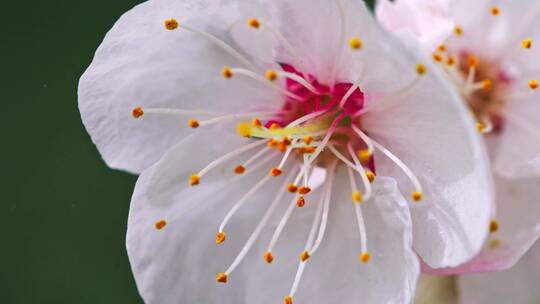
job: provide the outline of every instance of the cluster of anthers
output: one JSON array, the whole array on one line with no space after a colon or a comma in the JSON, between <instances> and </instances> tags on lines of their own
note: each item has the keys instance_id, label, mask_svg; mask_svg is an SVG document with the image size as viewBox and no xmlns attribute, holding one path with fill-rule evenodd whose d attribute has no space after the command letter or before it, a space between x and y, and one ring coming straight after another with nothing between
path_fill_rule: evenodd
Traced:
<instances>
[{"instance_id":1,"label":"cluster of anthers","mask_svg":"<svg viewBox=\"0 0 540 304\"><path fill-rule=\"evenodd\" d=\"M466 49L452 49L452 40L466 35L466 31L459 25L454 28L454 36L448 39L448 43L440 44L433 53L433 60L441 65L467 102L477 121L477 129L482 133L500 132L504 126L504 120L511 120L517 125L529 130L534 128L524 121L505 110L505 106L512 100L529 97L539 86L538 79L531 79L523 80L518 78L529 76L530 75L517 76L497 58L491 58L486 54L476 54ZM510 46L511 52L515 52L519 47L525 51L531 50L533 46L533 39L527 38L517 42L514 47ZM488 11L494 19L502 14L501 9L495 6ZM516 85L524 89L516 89Z\"/></svg>"},{"instance_id":2,"label":"cluster of anthers","mask_svg":"<svg viewBox=\"0 0 540 304\"><path fill-rule=\"evenodd\" d=\"M179 109L147 108L136 107L131 114L136 118L155 114L208 117L204 120L186 119L190 128L198 128L228 121L239 121L237 130L240 135L251 139L250 143L220 157L189 178L189 185L195 186L200 184L204 176L212 170L247 153L252 153L248 159L234 168L234 174L243 175L249 170L254 171L278 156L282 159L233 206L219 226L215 242L220 245L227 239L225 228L235 213L271 179L281 176L286 169L290 169L279 192L241 251L227 270L217 275L216 282L226 283L230 275L241 262L257 239L277 205L288 191L293 196L273 235L263 258L269 265L275 260L272 251L291 215L295 209L304 207L312 190L309 184L309 176L317 168L324 168L326 176L305 249L300 255L300 264L290 293L285 298L285 303L291 304L307 261L314 255L322 242L327 224L332 192L332 185L338 164L344 164L348 171L361 243L360 263L368 263L371 258L368 248L365 225L360 204L370 199L372 194L371 185L375 180L375 161L372 155L376 149L395 163L409 177L412 186L411 199L416 202L422 201L422 187L416 175L397 156L370 137L362 127L361 115L370 110L364 106L364 95L360 88L360 79L355 83L338 83L329 86L319 83L313 75L306 74L302 61L287 39L274 27L257 19L248 20L248 25L255 30L267 30L276 38L295 60L292 64L279 63L283 70L261 71L239 52L219 38L205 31L181 24L175 19L165 20L165 29L170 30L183 29L210 41L243 63L248 69L237 67L224 67L221 72L224 77L233 81L235 77L247 77L280 92L283 96L283 108L279 111L232 114L221 114ZM356 36L347 41L352 51L360 51L363 46L362 40ZM425 66L419 63L416 67L417 78L402 90L410 89L426 72ZM154 223L157 230L163 229L168 224L164 219ZM342 36L340 49L346 49L346 39ZM279 77L285 80L285 88L277 83ZM363 191L359 190L357 182L359 176ZM335 67L340 63L337 57ZM344 13L340 7L343 20Z\"/></svg>"},{"instance_id":3,"label":"cluster of anthers","mask_svg":"<svg viewBox=\"0 0 540 304\"><path fill-rule=\"evenodd\" d=\"M441 65L445 72L464 98L476 120L476 126L479 132L486 135L491 134L496 135L502 131L507 121L511 121L516 126L537 135L538 140L540 140L540 132L532 125L506 109L511 103L531 96L539 87L538 79L522 79L530 75L518 75L497 58L492 58L486 54L476 54L466 49L453 48L453 39L461 39L468 32L462 27L458 25L454 29L454 35L445 43L439 45L432 55L435 62ZM511 42L515 45L510 46L510 52L527 51L533 49L533 41L530 37L519 41ZM499 222L494 218L489 224L489 232L494 233L499 230ZM503 13L499 7L490 7L489 13L493 18L497 18ZM489 248L495 249L499 247L501 241L497 239L490 239ZM528 24L530 20L523 20L522 24ZM519 28L515 31L521 33Z\"/></svg>"}]
</instances>

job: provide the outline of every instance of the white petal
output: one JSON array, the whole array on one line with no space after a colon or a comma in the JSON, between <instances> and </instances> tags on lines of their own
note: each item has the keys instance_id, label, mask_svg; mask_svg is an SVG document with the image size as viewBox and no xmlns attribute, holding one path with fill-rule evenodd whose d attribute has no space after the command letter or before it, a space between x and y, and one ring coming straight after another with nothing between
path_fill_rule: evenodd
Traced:
<instances>
[{"instance_id":1,"label":"white petal","mask_svg":"<svg viewBox=\"0 0 540 304\"><path fill-rule=\"evenodd\" d=\"M510 178L517 177L523 177L540 176L540 171L535 163L540 155L540 107L538 107L538 97L535 95L528 98L512 100L508 101L506 109L507 115L511 115L514 119L507 119L501 133L494 137L490 145L494 150L493 168L497 174Z\"/></svg>"},{"instance_id":2,"label":"white petal","mask_svg":"<svg viewBox=\"0 0 540 304\"><path fill-rule=\"evenodd\" d=\"M474 275L463 276L459 278L459 289L460 303L465 304L482 304L505 303L523 304L540 303L540 290L537 283L540 279L540 242L514 267L505 271Z\"/></svg>"},{"instance_id":3,"label":"white petal","mask_svg":"<svg viewBox=\"0 0 540 304\"><path fill-rule=\"evenodd\" d=\"M387 96L377 101L372 110L361 118L367 132L401 159L419 177L424 189L425 197L422 202L413 206L411 211L414 225L415 249L426 262L433 267L455 266L468 260L478 253L486 237L490 211L493 198L490 174L483 145L469 114L456 94L432 66L428 66L428 74L410 89L402 93ZM375 163L378 173L387 176L404 176L402 172L392 163L382 156L376 155ZM404 194L412 191L409 179L399 178L399 184Z\"/></svg>"},{"instance_id":4,"label":"white petal","mask_svg":"<svg viewBox=\"0 0 540 304\"><path fill-rule=\"evenodd\" d=\"M215 275L228 267L262 216L262 212L275 195L276 187L268 187L233 219L227 231L227 241L218 247L214 242L217 227L230 206L253 183L253 179L234 183L221 182L203 183L197 188L185 190L178 186L187 176L172 175L174 167L181 168L176 151L168 154L158 163L140 176L133 198L128 227L128 251L140 293L147 303L212 303L216 302L235 303L279 303L289 291L307 234L315 208L317 193L310 194L307 205L302 209L296 210L275 249L275 262L268 266L262 257L274 228L291 197L287 195L261 236L245 259L231 275L226 285L215 283ZM332 200L328 230L320 249L309 260L295 301L315 304L332 302L353 303L361 299L363 303L408 303L412 297L419 272L418 260L412 249L411 223L406 202L401 196L394 181L380 177L375 184L376 199L366 203L364 208L372 261L364 266L357 260L360 248L349 191L333 190L338 195ZM174 186L168 191L154 191L155 177L163 170L171 172L158 182ZM153 228L154 222L162 218L168 220L168 225L159 232Z\"/></svg>"},{"instance_id":5,"label":"white petal","mask_svg":"<svg viewBox=\"0 0 540 304\"><path fill-rule=\"evenodd\" d=\"M226 41L230 40L228 28L238 17L236 1L205 1L197 4L168 0L153 0L142 4L123 15L107 35L98 50L92 63L80 80L79 89L79 106L84 124L109 166L133 172L139 172L158 160L165 151L186 135L188 118L202 118L148 114L135 121L130 113L136 106L196 110L221 113L280 108L279 95L254 81L241 76L226 80L221 74L223 66L242 67L242 63L205 38L183 29L182 24L208 31ZM177 30L169 31L164 28L164 20L175 17L181 25Z\"/></svg>"},{"instance_id":6,"label":"white petal","mask_svg":"<svg viewBox=\"0 0 540 304\"><path fill-rule=\"evenodd\" d=\"M450 4L448 0L431 1L405 0L400 0L393 2L386 0L377 1L376 12L377 18L383 25L388 30L392 32L401 31L407 31L413 34L426 51L432 51L449 36L452 32L454 25L450 12Z\"/></svg>"},{"instance_id":7,"label":"white petal","mask_svg":"<svg viewBox=\"0 0 540 304\"><path fill-rule=\"evenodd\" d=\"M456 268L436 270L429 270L429 272L439 274L452 274L481 272L501 270L509 268L513 266L537 240L540 236L540 205L537 200L540 195L540 178L518 179L512 179L496 178L497 202L497 214L496 218L499 225L499 230L491 235L480 254L473 260Z\"/></svg>"},{"instance_id":8,"label":"white petal","mask_svg":"<svg viewBox=\"0 0 540 304\"><path fill-rule=\"evenodd\" d=\"M299 303L358 303L409 303L413 296L419 272L418 260L411 247L412 238L410 217L406 201L401 196L394 180L380 177L374 185L374 198L362 205L367 232L368 248L372 256L371 262L364 264L360 263L359 256L361 252L359 235L349 189L340 189L340 185L348 185L347 175L343 174L336 180L331 206L327 233L320 248L308 261L295 299ZM262 274L250 279L250 289L253 294L253 303L258 295L265 300L286 295L294 279L294 272L298 264L298 256L306 239L311 219L309 214L299 214L292 229L288 229L284 232L281 248L277 248L275 255L276 259L271 266L261 265L252 271Z\"/></svg>"}]
</instances>

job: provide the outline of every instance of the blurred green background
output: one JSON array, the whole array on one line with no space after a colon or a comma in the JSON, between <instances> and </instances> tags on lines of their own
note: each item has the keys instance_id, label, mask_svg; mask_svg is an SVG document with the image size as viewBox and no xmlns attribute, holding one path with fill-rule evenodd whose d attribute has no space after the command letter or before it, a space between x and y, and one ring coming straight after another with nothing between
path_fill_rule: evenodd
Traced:
<instances>
[{"instance_id":1,"label":"blurred green background","mask_svg":"<svg viewBox=\"0 0 540 304\"><path fill-rule=\"evenodd\" d=\"M104 36L121 14L142 1L115 0L74 1L35 1L13 1L3 7L1 20L3 35L0 49L2 61L1 81L2 85L2 100L0 127L2 133L1 166L2 201L0 205L0 231L2 244L0 248L0 303L141 303L130 269L125 246L125 234L130 197L136 177L106 168L83 126L77 107L77 89L78 79L90 62L96 49Z\"/></svg>"}]
</instances>

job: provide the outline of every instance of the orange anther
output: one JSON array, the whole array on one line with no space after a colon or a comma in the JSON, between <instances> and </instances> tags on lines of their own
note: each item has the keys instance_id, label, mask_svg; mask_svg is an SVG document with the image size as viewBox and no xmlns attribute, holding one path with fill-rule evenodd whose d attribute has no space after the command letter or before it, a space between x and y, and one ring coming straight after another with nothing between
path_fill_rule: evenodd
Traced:
<instances>
[{"instance_id":1,"label":"orange anther","mask_svg":"<svg viewBox=\"0 0 540 304\"><path fill-rule=\"evenodd\" d=\"M271 252L266 252L264 255L264 260L269 264L271 264L273 262L274 258Z\"/></svg>"},{"instance_id":2,"label":"orange anther","mask_svg":"<svg viewBox=\"0 0 540 304\"><path fill-rule=\"evenodd\" d=\"M270 175L276 177L281 175L282 174L282 170L278 168L273 168L272 170L271 168Z\"/></svg>"},{"instance_id":3,"label":"orange anther","mask_svg":"<svg viewBox=\"0 0 540 304\"><path fill-rule=\"evenodd\" d=\"M164 21L164 25L167 30L174 30L178 28L179 24L177 20L173 18L172 18Z\"/></svg>"},{"instance_id":4,"label":"orange anther","mask_svg":"<svg viewBox=\"0 0 540 304\"><path fill-rule=\"evenodd\" d=\"M239 166L235 167L234 171L237 175L238 173L239 175L244 173L246 169L245 168L243 165L237 165Z\"/></svg>"},{"instance_id":5,"label":"orange anther","mask_svg":"<svg viewBox=\"0 0 540 304\"><path fill-rule=\"evenodd\" d=\"M227 283L227 281L228 277L226 273L223 272L219 273L216 277L216 281L219 283Z\"/></svg>"},{"instance_id":6,"label":"orange anther","mask_svg":"<svg viewBox=\"0 0 540 304\"><path fill-rule=\"evenodd\" d=\"M297 186L293 184L289 184L287 187L287 190L291 193L295 193L298 189L298 187Z\"/></svg>"},{"instance_id":7,"label":"orange anther","mask_svg":"<svg viewBox=\"0 0 540 304\"><path fill-rule=\"evenodd\" d=\"M298 189L299 194L304 195L309 193L310 191L311 193L311 188L306 186L303 186Z\"/></svg>"},{"instance_id":8,"label":"orange anther","mask_svg":"<svg viewBox=\"0 0 540 304\"><path fill-rule=\"evenodd\" d=\"M192 128L198 128L200 125L198 121L193 119L189 119L188 121L188 125Z\"/></svg>"},{"instance_id":9,"label":"orange anther","mask_svg":"<svg viewBox=\"0 0 540 304\"><path fill-rule=\"evenodd\" d=\"M226 239L226 234L223 232L218 232L216 236L216 244L222 244Z\"/></svg>"},{"instance_id":10,"label":"orange anther","mask_svg":"<svg viewBox=\"0 0 540 304\"><path fill-rule=\"evenodd\" d=\"M297 205L300 209L301 208L305 206L305 200L304 196L300 195L297 201Z\"/></svg>"},{"instance_id":11,"label":"orange anther","mask_svg":"<svg viewBox=\"0 0 540 304\"><path fill-rule=\"evenodd\" d=\"M154 227L155 225L155 229L160 230L161 230L167 225L167 221L166 221L162 219L163 220L160 220L156 222L155 221Z\"/></svg>"},{"instance_id":12,"label":"orange anther","mask_svg":"<svg viewBox=\"0 0 540 304\"><path fill-rule=\"evenodd\" d=\"M135 118L139 118L143 116L144 114L144 112L142 108L141 107L137 107L132 110L132 116Z\"/></svg>"},{"instance_id":13,"label":"orange anther","mask_svg":"<svg viewBox=\"0 0 540 304\"><path fill-rule=\"evenodd\" d=\"M195 186L199 184L200 182L200 178L199 176L195 174L190 177L190 184L191 186Z\"/></svg>"}]
</instances>

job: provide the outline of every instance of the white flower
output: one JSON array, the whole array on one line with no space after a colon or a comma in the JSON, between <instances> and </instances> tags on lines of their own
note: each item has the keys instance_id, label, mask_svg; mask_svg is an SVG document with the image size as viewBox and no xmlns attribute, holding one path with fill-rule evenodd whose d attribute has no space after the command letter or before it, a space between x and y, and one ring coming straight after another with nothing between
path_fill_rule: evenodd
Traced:
<instances>
[{"instance_id":1,"label":"white flower","mask_svg":"<svg viewBox=\"0 0 540 304\"><path fill-rule=\"evenodd\" d=\"M540 2L521 0L513 1L423 0L398 0L394 3L382 0L377 5L377 18L389 29L411 44L411 37L415 38L422 48L441 68L459 91L476 118L479 131L483 133L491 157L497 197L494 219L490 225L493 233L478 258L457 269L448 269L443 273L488 271L511 267L540 236L540 204L535 200L540 194L540 106L537 91L540 72L540 48L535 44L540 35ZM414 8L416 14L407 13Z\"/></svg>"},{"instance_id":2,"label":"white flower","mask_svg":"<svg viewBox=\"0 0 540 304\"><path fill-rule=\"evenodd\" d=\"M459 297L459 303L466 304L484 304L507 303L523 304L540 303L540 290L537 285L540 279L540 243L536 243L518 263L510 269L504 271L463 276L459 277L458 293Z\"/></svg>"},{"instance_id":3,"label":"white flower","mask_svg":"<svg viewBox=\"0 0 540 304\"><path fill-rule=\"evenodd\" d=\"M140 293L147 303L274 303L285 296L285 302L314 303L405 303L411 300L419 270L417 254L432 267L456 266L477 254L487 235L491 197L489 175L480 139L465 108L445 80L428 65L422 64L393 39L379 29L361 0L259 0L189 1L155 0L143 3L124 15L108 34L80 83L80 109L87 128L109 166L141 174L133 196L128 226L128 251Z\"/></svg>"}]
</instances>

